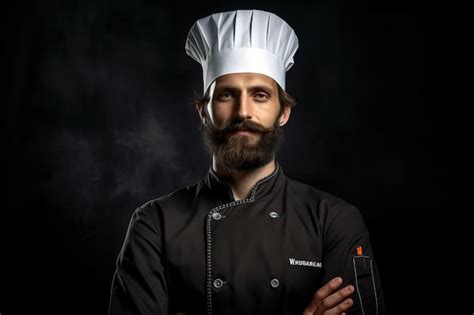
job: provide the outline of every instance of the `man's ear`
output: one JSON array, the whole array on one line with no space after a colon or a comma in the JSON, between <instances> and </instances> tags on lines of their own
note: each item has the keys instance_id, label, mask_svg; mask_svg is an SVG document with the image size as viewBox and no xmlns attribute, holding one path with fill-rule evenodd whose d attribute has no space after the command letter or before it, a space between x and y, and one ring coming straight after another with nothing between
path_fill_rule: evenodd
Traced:
<instances>
[{"instance_id":1,"label":"man's ear","mask_svg":"<svg viewBox=\"0 0 474 315\"><path fill-rule=\"evenodd\" d=\"M196 110L197 111L200 118L200 119L205 126L207 122L207 114L205 108L205 104L202 102L198 102L194 104L196 105L195 106Z\"/></svg>"},{"instance_id":2,"label":"man's ear","mask_svg":"<svg viewBox=\"0 0 474 315\"><path fill-rule=\"evenodd\" d=\"M291 113L291 106L290 106L284 103L282 112L279 118L279 125L281 126L285 125L288 121L290 117Z\"/></svg>"}]
</instances>

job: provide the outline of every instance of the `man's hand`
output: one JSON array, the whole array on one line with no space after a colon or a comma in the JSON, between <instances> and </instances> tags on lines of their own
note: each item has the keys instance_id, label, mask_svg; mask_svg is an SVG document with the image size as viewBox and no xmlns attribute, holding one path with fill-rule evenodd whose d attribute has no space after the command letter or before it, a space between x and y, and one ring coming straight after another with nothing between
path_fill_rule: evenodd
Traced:
<instances>
[{"instance_id":1,"label":"man's hand","mask_svg":"<svg viewBox=\"0 0 474 315\"><path fill-rule=\"evenodd\" d=\"M336 277L315 292L312 300L303 313L303 315L345 315L347 310L352 306L353 302L350 297L354 291L354 286L349 285L335 292L342 283L342 279L340 277Z\"/></svg>"}]
</instances>

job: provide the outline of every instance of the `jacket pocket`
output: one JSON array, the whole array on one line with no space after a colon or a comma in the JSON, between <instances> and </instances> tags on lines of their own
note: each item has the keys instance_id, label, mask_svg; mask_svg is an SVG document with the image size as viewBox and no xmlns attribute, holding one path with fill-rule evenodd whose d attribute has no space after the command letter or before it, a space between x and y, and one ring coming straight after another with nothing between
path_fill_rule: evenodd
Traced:
<instances>
[{"instance_id":1,"label":"jacket pocket","mask_svg":"<svg viewBox=\"0 0 474 315\"><path fill-rule=\"evenodd\" d=\"M362 314L367 315L377 315L379 311L378 308L377 293L377 289L375 283L373 266L372 259L368 256L359 255L361 256L353 256L353 265L355 277L355 281L356 291L354 298L359 301Z\"/></svg>"}]
</instances>

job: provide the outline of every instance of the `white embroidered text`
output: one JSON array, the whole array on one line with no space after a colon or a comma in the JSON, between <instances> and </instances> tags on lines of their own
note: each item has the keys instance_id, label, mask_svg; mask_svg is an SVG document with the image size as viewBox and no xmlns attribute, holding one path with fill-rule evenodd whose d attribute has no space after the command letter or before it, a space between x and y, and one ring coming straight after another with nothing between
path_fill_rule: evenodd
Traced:
<instances>
[{"instance_id":1,"label":"white embroidered text","mask_svg":"<svg viewBox=\"0 0 474 315\"><path fill-rule=\"evenodd\" d=\"M290 265L308 266L309 267L320 268L322 267L322 263L321 262L313 261L302 260L298 260L294 258L289 258L289 261Z\"/></svg>"}]
</instances>

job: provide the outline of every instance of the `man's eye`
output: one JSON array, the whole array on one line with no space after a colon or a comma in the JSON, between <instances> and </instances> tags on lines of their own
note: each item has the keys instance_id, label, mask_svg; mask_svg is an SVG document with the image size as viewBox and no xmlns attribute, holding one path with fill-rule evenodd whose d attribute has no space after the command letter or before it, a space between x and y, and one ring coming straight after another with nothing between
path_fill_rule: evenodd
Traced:
<instances>
[{"instance_id":1,"label":"man's eye","mask_svg":"<svg viewBox=\"0 0 474 315\"><path fill-rule=\"evenodd\" d=\"M221 101L224 100L228 100L232 98L232 94L229 92L223 92L221 93L220 93L218 97L220 101L221 99Z\"/></svg>"},{"instance_id":2,"label":"man's eye","mask_svg":"<svg viewBox=\"0 0 474 315\"><path fill-rule=\"evenodd\" d=\"M254 96L257 100L262 101L267 100L269 98L268 94L261 92L260 93L256 93Z\"/></svg>"}]
</instances>

